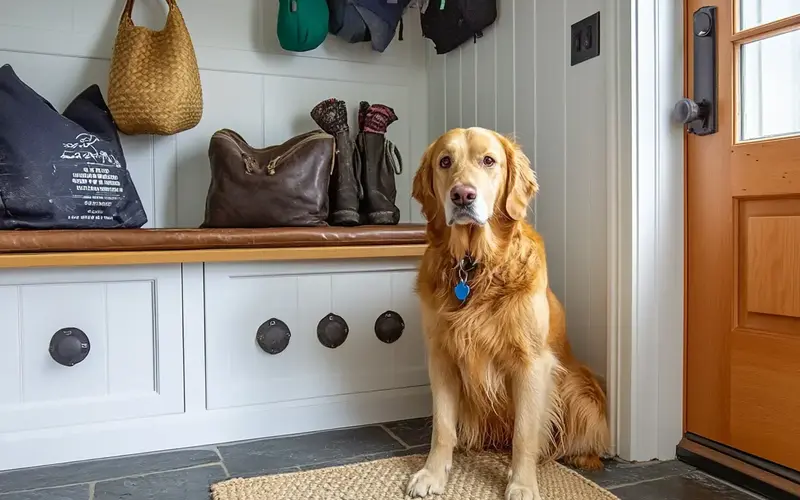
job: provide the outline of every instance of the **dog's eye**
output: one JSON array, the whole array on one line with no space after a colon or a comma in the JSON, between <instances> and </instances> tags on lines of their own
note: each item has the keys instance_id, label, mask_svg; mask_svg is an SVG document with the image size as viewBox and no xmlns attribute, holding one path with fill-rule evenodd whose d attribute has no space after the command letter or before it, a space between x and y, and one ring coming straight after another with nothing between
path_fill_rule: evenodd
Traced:
<instances>
[{"instance_id":1,"label":"dog's eye","mask_svg":"<svg viewBox=\"0 0 800 500\"><path fill-rule=\"evenodd\" d=\"M440 167L446 169L451 167L452 163L452 161L450 157L446 156L440 159L439 164Z\"/></svg>"},{"instance_id":2,"label":"dog's eye","mask_svg":"<svg viewBox=\"0 0 800 500\"><path fill-rule=\"evenodd\" d=\"M482 162L484 166L489 167L495 164L495 160L489 156L485 156Z\"/></svg>"}]
</instances>

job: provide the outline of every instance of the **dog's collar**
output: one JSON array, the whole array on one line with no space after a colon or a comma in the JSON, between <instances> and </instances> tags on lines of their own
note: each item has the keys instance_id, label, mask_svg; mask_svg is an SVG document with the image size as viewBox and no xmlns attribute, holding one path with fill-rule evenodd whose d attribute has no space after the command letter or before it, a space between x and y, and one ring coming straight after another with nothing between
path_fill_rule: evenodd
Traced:
<instances>
[{"instance_id":1,"label":"dog's collar","mask_svg":"<svg viewBox=\"0 0 800 500\"><path fill-rule=\"evenodd\" d=\"M465 256L458 260L454 268L456 272L457 282L453 290L456 297L462 304L465 302L471 291L471 289L468 282L473 275L475 270L478 266L478 262L467 252Z\"/></svg>"},{"instance_id":2,"label":"dog's collar","mask_svg":"<svg viewBox=\"0 0 800 500\"><path fill-rule=\"evenodd\" d=\"M478 266L478 262L471 254L467 252L462 258L457 261L456 267L459 271L463 271L469 274L473 272Z\"/></svg>"}]
</instances>

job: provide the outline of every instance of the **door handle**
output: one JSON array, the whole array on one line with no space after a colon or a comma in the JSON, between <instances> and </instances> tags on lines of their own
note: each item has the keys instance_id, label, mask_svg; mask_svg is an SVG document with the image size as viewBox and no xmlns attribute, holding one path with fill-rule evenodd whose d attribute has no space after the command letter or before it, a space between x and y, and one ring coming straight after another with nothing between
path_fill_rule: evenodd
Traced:
<instances>
[{"instance_id":1,"label":"door handle","mask_svg":"<svg viewBox=\"0 0 800 500\"><path fill-rule=\"evenodd\" d=\"M702 136L716 133L718 124L717 81L717 9L713 6L704 6L693 13L693 74L694 78L693 99L683 98L676 103L673 109L672 116L675 121L688 125L688 132Z\"/></svg>"},{"instance_id":2,"label":"door handle","mask_svg":"<svg viewBox=\"0 0 800 500\"><path fill-rule=\"evenodd\" d=\"M686 98L681 98L675 105L673 109L673 119L677 122L684 124L690 124L696 121L704 121L709 116L710 106L704 102L698 104L694 100ZM691 127L689 132L692 132Z\"/></svg>"}]
</instances>

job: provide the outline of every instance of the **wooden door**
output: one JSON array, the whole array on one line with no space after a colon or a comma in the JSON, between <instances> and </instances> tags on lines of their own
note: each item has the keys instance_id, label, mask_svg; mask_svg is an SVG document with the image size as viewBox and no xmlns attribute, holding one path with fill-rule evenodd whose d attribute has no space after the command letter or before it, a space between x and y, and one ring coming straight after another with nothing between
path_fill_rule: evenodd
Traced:
<instances>
[{"instance_id":1,"label":"wooden door","mask_svg":"<svg viewBox=\"0 0 800 500\"><path fill-rule=\"evenodd\" d=\"M696 73L694 62L695 39L693 15L701 7L716 6L718 121L718 132L707 135L686 134L686 316L685 429L688 438L698 437L794 471L800 470L800 0L686 0L686 94L692 98Z\"/></svg>"}]
</instances>

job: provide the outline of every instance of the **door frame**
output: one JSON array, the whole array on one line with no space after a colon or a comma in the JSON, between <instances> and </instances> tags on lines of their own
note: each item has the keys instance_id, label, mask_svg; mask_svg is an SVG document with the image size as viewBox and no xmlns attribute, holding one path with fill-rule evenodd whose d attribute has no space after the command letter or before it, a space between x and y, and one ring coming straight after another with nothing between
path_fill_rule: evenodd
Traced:
<instances>
[{"instance_id":1,"label":"door frame","mask_svg":"<svg viewBox=\"0 0 800 500\"><path fill-rule=\"evenodd\" d=\"M616 454L625 460L639 461L672 459L683 434L684 379L684 206L684 127L671 121L670 114L674 103L684 95L684 2L654 2L650 0L606 0L612 36L603 42L608 48L607 166L609 251L608 380L612 434Z\"/></svg>"}]
</instances>

